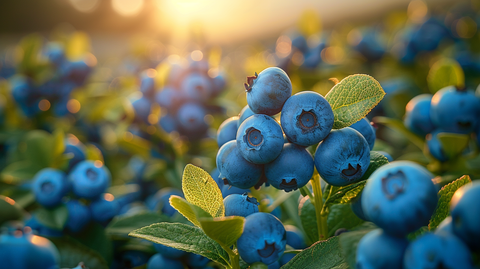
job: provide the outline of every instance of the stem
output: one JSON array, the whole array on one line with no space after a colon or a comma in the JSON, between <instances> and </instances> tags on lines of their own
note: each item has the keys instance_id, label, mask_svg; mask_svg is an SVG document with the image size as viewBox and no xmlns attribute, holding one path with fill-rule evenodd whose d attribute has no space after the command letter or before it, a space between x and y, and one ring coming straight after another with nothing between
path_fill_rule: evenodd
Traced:
<instances>
[{"instance_id":1,"label":"stem","mask_svg":"<svg viewBox=\"0 0 480 269\"><path fill-rule=\"evenodd\" d=\"M321 213L323 206L323 202L321 186L320 176L314 176L312 179L313 190L315 199L314 206L315 204L315 209L317 222L317 226L319 238L319 241L325 240L327 235L327 226L326 217L321 214Z\"/></svg>"},{"instance_id":2,"label":"stem","mask_svg":"<svg viewBox=\"0 0 480 269\"><path fill-rule=\"evenodd\" d=\"M239 258L239 254L235 251L234 251L228 247L226 247L222 246L223 249L228 253L230 262L228 269L240 269Z\"/></svg>"}]
</instances>

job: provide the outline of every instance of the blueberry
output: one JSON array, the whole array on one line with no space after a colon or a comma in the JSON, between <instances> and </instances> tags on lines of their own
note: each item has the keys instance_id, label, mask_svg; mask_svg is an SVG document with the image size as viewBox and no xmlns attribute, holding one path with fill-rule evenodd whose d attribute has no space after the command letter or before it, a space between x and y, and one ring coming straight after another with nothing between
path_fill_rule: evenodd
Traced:
<instances>
[{"instance_id":1,"label":"blueberry","mask_svg":"<svg viewBox=\"0 0 480 269\"><path fill-rule=\"evenodd\" d=\"M452 223L455 234L470 246L475 249L480 249L480 232L479 228L480 222L480 182L475 181L471 184L465 185L455 192L450 204L450 208L452 219Z\"/></svg>"},{"instance_id":2,"label":"blueberry","mask_svg":"<svg viewBox=\"0 0 480 269\"><path fill-rule=\"evenodd\" d=\"M14 235L8 234L0 235L0 262L1 260L0 268L5 269L26 269L37 268L54 269L59 268L60 256L58 250L52 242L46 238L28 233L22 234L22 231L17 231Z\"/></svg>"},{"instance_id":3,"label":"blueberry","mask_svg":"<svg viewBox=\"0 0 480 269\"><path fill-rule=\"evenodd\" d=\"M140 90L144 96L150 99L154 98L155 92L155 71L152 69L147 69L140 74Z\"/></svg>"},{"instance_id":4,"label":"blueberry","mask_svg":"<svg viewBox=\"0 0 480 269\"><path fill-rule=\"evenodd\" d=\"M281 219L282 215L282 211L280 206L277 206L274 210L269 213L273 215L277 218L280 219ZM266 198L262 200L262 204L263 203L267 204L267 208L268 207L272 205L274 201L273 198L268 195L266 195ZM266 199L266 203L265 201Z\"/></svg>"},{"instance_id":5,"label":"blueberry","mask_svg":"<svg viewBox=\"0 0 480 269\"><path fill-rule=\"evenodd\" d=\"M77 200L69 200L66 204L68 211L68 216L66 224L66 228L71 231L75 233L79 232L90 222L92 217L89 208Z\"/></svg>"},{"instance_id":6,"label":"blueberry","mask_svg":"<svg viewBox=\"0 0 480 269\"><path fill-rule=\"evenodd\" d=\"M430 18L422 24L412 33L411 40L413 49L417 51L432 51L436 49L444 38L448 37L448 31L446 27L439 21L433 18Z\"/></svg>"},{"instance_id":7,"label":"blueberry","mask_svg":"<svg viewBox=\"0 0 480 269\"><path fill-rule=\"evenodd\" d=\"M308 45L307 41L303 35L302 35L299 34L293 37L292 38L292 47L293 47L299 50L300 52L305 53L307 52L309 48Z\"/></svg>"},{"instance_id":8,"label":"blueberry","mask_svg":"<svg viewBox=\"0 0 480 269\"><path fill-rule=\"evenodd\" d=\"M357 51L366 59L369 61L377 61L381 59L385 53L386 47L380 38L380 35L373 29L367 29L360 34L360 38L356 42L353 47Z\"/></svg>"},{"instance_id":9,"label":"blueberry","mask_svg":"<svg viewBox=\"0 0 480 269\"><path fill-rule=\"evenodd\" d=\"M189 100L194 101L205 102L209 100L212 94L213 90L213 85L208 77L198 73L191 73L183 79L180 87L181 91L185 96Z\"/></svg>"},{"instance_id":10,"label":"blueberry","mask_svg":"<svg viewBox=\"0 0 480 269\"><path fill-rule=\"evenodd\" d=\"M314 47L309 49L304 55L304 60L302 64L301 63L301 67L308 70L309 69L311 70L317 68L320 63L322 62L322 58L321 54L323 49L325 49L326 45L325 42L321 42Z\"/></svg>"},{"instance_id":11,"label":"blueberry","mask_svg":"<svg viewBox=\"0 0 480 269\"><path fill-rule=\"evenodd\" d=\"M430 112L432 121L435 126L447 132L466 134L473 132L479 123L480 107L480 99L476 97L472 90L458 89L453 86L449 86L437 91L432 98Z\"/></svg>"},{"instance_id":12,"label":"blueberry","mask_svg":"<svg viewBox=\"0 0 480 269\"><path fill-rule=\"evenodd\" d=\"M238 126L238 118L237 116L226 119L219 127L217 133L217 143L219 148L224 144L229 141L237 139L236 138L236 137Z\"/></svg>"},{"instance_id":13,"label":"blueberry","mask_svg":"<svg viewBox=\"0 0 480 269\"><path fill-rule=\"evenodd\" d=\"M285 103L282 109L281 118L281 123L283 130L289 141L302 146L309 146L317 143L324 139L329 133L332 128L334 120L333 112L329 103L323 96L315 92L305 91L296 94L290 97Z\"/></svg>"},{"instance_id":14,"label":"blueberry","mask_svg":"<svg viewBox=\"0 0 480 269\"><path fill-rule=\"evenodd\" d=\"M101 163L90 161L82 161L73 168L69 175L69 178L72 183L73 191L76 196L80 198L90 199L90 200L98 198L101 194L105 192L110 185L111 181L111 176L109 170Z\"/></svg>"},{"instance_id":15,"label":"blueberry","mask_svg":"<svg viewBox=\"0 0 480 269\"><path fill-rule=\"evenodd\" d=\"M288 245L295 249L303 249L307 247L303 233L296 227L292 225L285 225L285 229L287 234L287 245Z\"/></svg>"},{"instance_id":16,"label":"blueberry","mask_svg":"<svg viewBox=\"0 0 480 269\"><path fill-rule=\"evenodd\" d=\"M177 249L165 245L159 244L155 244L156 243L153 244L156 251L160 254L165 257L168 257L174 259L178 259L185 255L186 253L187 252Z\"/></svg>"},{"instance_id":17,"label":"blueberry","mask_svg":"<svg viewBox=\"0 0 480 269\"><path fill-rule=\"evenodd\" d=\"M395 161L379 168L371 175L364 188L362 194L362 208L368 219L384 230L388 233L397 236L404 236L414 231L423 226L427 225L436 207L438 199L437 194L437 189L431 180L435 177L430 172L423 167L415 163L408 161Z\"/></svg>"},{"instance_id":18,"label":"blueberry","mask_svg":"<svg viewBox=\"0 0 480 269\"><path fill-rule=\"evenodd\" d=\"M454 230L453 225L452 218L453 217L449 216L443 220L438 226L435 230L435 234L442 233L446 233L451 234L456 236Z\"/></svg>"},{"instance_id":19,"label":"blueberry","mask_svg":"<svg viewBox=\"0 0 480 269\"><path fill-rule=\"evenodd\" d=\"M444 162L448 160L448 158L443 149L443 147L439 139L438 140L438 135L439 133L443 133L444 131L437 129L432 133L427 135L426 138L426 144L429 152L433 157L442 162Z\"/></svg>"},{"instance_id":20,"label":"blueberry","mask_svg":"<svg viewBox=\"0 0 480 269\"><path fill-rule=\"evenodd\" d=\"M215 97L221 94L226 88L226 83L227 85L226 79L226 75L222 73L220 73L218 74L212 78L213 85L213 89L212 96L210 97Z\"/></svg>"},{"instance_id":21,"label":"blueberry","mask_svg":"<svg viewBox=\"0 0 480 269\"><path fill-rule=\"evenodd\" d=\"M179 107L181 103L184 98L183 93L179 91L172 87L166 87L156 93L155 97L155 101L163 108L165 108L170 111L176 111Z\"/></svg>"},{"instance_id":22,"label":"blueberry","mask_svg":"<svg viewBox=\"0 0 480 269\"><path fill-rule=\"evenodd\" d=\"M302 187L308 183L312 176L314 171L314 161L311 154L303 147L293 144L288 143L283 146L281 154L273 161L265 165L265 174L268 180L267 182L276 188L284 190L288 192Z\"/></svg>"},{"instance_id":23,"label":"blueberry","mask_svg":"<svg viewBox=\"0 0 480 269\"><path fill-rule=\"evenodd\" d=\"M246 192L242 194L233 194L226 196L224 200L225 210L225 216L239 216L246 217L250 215L259 211L258 208L259 203L257 201L254 197L249 197Z\"/></svg>"},{"instance_id":24,"label":"blueberry","mask_svg":"<svg viewBox=\"0 0 480 269\"><path fill-rule=\"evenodd\" d=\"M68 193L70 185L65 175L62 171L49 168L46 168L39 171L35 176L33 180L33 184L32 189L36 199L38 203L46 207L54 207L60 204L63 197Z\"/></svg>"},{"instance_id":25,"label":"blueberry","mask_svg":"<svg viewBox=\"0 0 480 269\"><path fill-rule=\"evenodd\" d=\"M120 263L123 267L120 268L136 268L143 265L147 264L148 261L150 257L147 253L137 250L128 250L121 253L121 259Z\"/></svg>"},{"instance_id":26,"label":"blueberry","mask_svg":"<svg viewBox=\"0 0 480 269\"><path fill-rule=\"evenodd\" d=\"M206 131L208 129L208 125L205 121L206 111L202 105L195 103L184 103L180 108L177 115L179 126L183 129L188 132L193 132L198 133Z\"/></svg>"},{"instance_id":27,"label":"blueberry","mask_svg":"<svg viewBox=\"0 0 480 269\"><path fill-rule=\"evenodd\" d=\"M98 222L102 224L108 223L110 220L118 214L120 210L120 206L117 200L115 199L108 199L108 200L102 197L92 201L89 205L92 217L93 220Z\"/></svg>"},{"instance_id":28,"label":"blueberry","mask_svg":"<svg viewBox=\"0 0 480 269\"><path fill-rule=\"evenodd\" d=\"M224 185L225 187L225 184L222 178L220 178L220 173L218 169L216 167L215 170L214 168L210 174L212 178L217 184L217 185L221 191Z\"/></svg>"},{"instance_id":29,"label":"blueberry","mask_svg":"<svg viewBox=\"0 0 480 269\"><path fill-rule=\"evenodd\" d=\"M60 69L65 80L75 83L75 85L79 86L83 85L90 74L92 70L91 66L89 66L85 60L81 59L76 61L70 62L64 62L60 68Z\"/></svg>"},{"instance_id":30,"label":"blueberry","mask_svg":"<svg viewBox=\"0 0 480 269\"><path fill-rule=\"evenodd\" d=\"M237 242L237 246L240 256L246 263L251 264L255 262L261 262L268 265L276 262L281 256L285 250L286 244L286 232L282 223L274 216L267 213L259 212L250 215L245 218L244 230Z\"/></svg>"},{"instance_id":31,"label":"blueberry","mask_svg":"<svg viewBox=\"0 0 480 269\"><path fill-rule=\"evenodd\" d=\"M236 141L229 141L220 148L217 154L216 161L216 165L220 172L220 177L226 179L229 185L244 189L247 189L254 186L261 178L263 170L263 166L258 164L251 163L244 159L238 150Z\"/></svg>"},{"instance_id":32,"label":"blueberry","mask_svg":"<svg viewBox=\"0 0 480 269\"><path fill-rule=\"evenodd\" d=\"M430 116L430 112L432 96L431 94L422 94L415 97L408 102L406 106L406 110L405 115L403 120L405 126L411 131L419 135L424 136L427 134L432 132L435 128L433 124Z\"/></svg>"},{"instance_id":33,"label":"blueberry","mask_svg":"<svg viewBox=\"0 0 480 269\"><path fill-rule=\"evenodd\" d=\"M179 190L172 188L163 188L157 192L154 196L149 199L148 199L146 203L148 208L153 211L157 211L161 212L161 213L171 217L172 216L177 212L176 209L171 206L169 202L170 196L174 195L182 197L184 197L182 192Z\"/></svg>"},{"instance_id":34,"label":"blueberry","mask_svg":"<svg viewBox=\"0 0 480 269\"><path fill-rule=\"evenodd\" d=\"M259 114L274 115L280 112L285 102L292 94L292 84L287 74L282 69L275 67L269 67L261 72L257 75L247 78L247 83L244 84L247 92L247 102L251 110L255 113Z\"/></svg>"},{"instance_id":35,"label":"blueberry","mask_svg":"<svg viewBox=\"0 0 480 269\"><path fill-rule=\"evenodd\" d=\"M374 146L376 138L376 131L367 118L364 118L351 125L350 127L358 131L366 140L369 146L370 150L372 150Z\"/></svg>"},{"instance_id":36,"label":"blueberry","mask_svg":"<svg viewBox=\"0 0 480 269\"><path fill-rule=\"evenodd\" d=\"M315 167L323 179L329 184L335 186L343 186L359 181L368 168L370 161L370 152L368 143L365 139L359 132L352 128L347 127L336 130L332 130L328 136L323 141L319 143L315 153Z\"/></svg>"},{"instance_id":37,"label":"blueberry","mask_svg":"<svg viewBox=\"0 0 480 269\"><path fill-rule=\"evenodd\" d=\"M209 259L203 256L189 252L190 253L187 253L185 261L187 265L194 269L203 269L210 261Z\"/></svg>"},{"instance_id":38,"label":"blueberry","mask_svg":"<svg viewBox=\"0 0 480 269\"><path fill-rule=\"evenodd\" d=\"M351 207L352 210L357 217L365 221L369 221L363 210L362 203L362 198L361 200L362 194L364 192L360 192L360 193L356 198L352 200Z\"/></svg>"},{"instance_id":39,"label":"blueberry","mask_svg":"<svg viewBox=\"0 0 480 269\"><path fill-rule=\"evenodd\" d=\"M404 259L404 269L442 268L463 268L465 269L474 268L471 254L467 246L459 239L453 235L446 233L440 233L436 234L427 232L410 244L405 252Z\"/></svg>"},{"instance_id":40,"label":"blueberry","mask_svg":"<svg viewBox=\"0 0 480 269\"><path fill-rule=\"evenodd\" d=\"M177 123L176 118L169 114L165 114L160 118L159 123L160 126L165 132L170 133L171 133L177 130Z\"/></svg>"},{"instance_id":41,"label":"blueberry","mask_svg":"<svg viewBox=\"0 0 480 269\"><path fill-rule=\"evenodd\" d=\"M145 97L142 97L132 102L132 104L135 114L135 118L138 122L149 123L148 119L151 111L151 107L152 103L149 99Z\"/></svg>"},{"instance_id":42,"label":"blueberry","mask_svg":"<svg viewBox=\"0 0 480 269\"><path fill-rule=\"evenodd\" d=\"M36 214L34 214L27 220L26 220L25 224L26 228L27 226L31 228L35 233L41 236L52 238L53 237L60 237L64 236L63 232L61 230L49 228L42 223L38 221L38 218Z\"/></svg>"},{"instance_id":43,"label":"blueberry","mask_svg":"<svg viewBox=\"0 0 480 269\"><path fill-rule=\"evenodd\" d=\"M69 134L67 139L65 143L65 149L64 154L71 154L74 156L69 160L68 165L68 171L69 171L79 163L86 160L85 150L83 145L74 135L70 134Z\"/></svg>"},{"instance_id":44,"label":"blueberry","mask_svg":"<svg viewBox=\"0 0 480 269\"><path fill-rule=\"evenodd\" d=\"M247 104L241 111L239 115L238 126L240 126L243 121L244 121L251 116L255 114L250 108Z\"/></svg>"},{"instance_id":45,"label":"blueberry","mask_svg":"<svg viewBox=\"0 0 480 269\"><path fill-rule=\"evenodd\" d=\"M166 268L173 269L184 269L183 265L180 261L167 258L160 254L154 254L149 260L146 268L149 269L162 269Z\"/></svg>"},{"instance_id":46,"label":"blueberry","mask_svg":"<svg viewBox=\"0 0 480 269\"><path fill-rule=\"evenodd\" d=\"M65 60L65 53L64 46L59 43L55 42L51 42L47 44L45 54L49 61L50 62L54 64L56 66L60 66Z\"/></svg>"},{"instance_id":47,"label":"blueberry","mask_svg":"<svg viewBox=\"0 0 480 269\"><path fill-rule=\"evenodd\" d=\"M402 269L403 257L406 249L408 245L408 241L404 238L394 237L384 232L379 228L368 233L359 241L356 254L356 267L360 269L365 268L387 268L396 269L394 268Z\"/></svg>"},{"instance_id":48,"label":"blueberry","mask_svg":"<svg viewBox=\"0 0 480 269\"><path fill-rule=\"evenodd\" d=\"M236 139L237 147L242 156L249 162L257 164L265 164L271 162L280 155L284 142L282 129L275 119L266 115L260 114L256 114L245 120L238 128Z\"/></svg>"}]
</instances>

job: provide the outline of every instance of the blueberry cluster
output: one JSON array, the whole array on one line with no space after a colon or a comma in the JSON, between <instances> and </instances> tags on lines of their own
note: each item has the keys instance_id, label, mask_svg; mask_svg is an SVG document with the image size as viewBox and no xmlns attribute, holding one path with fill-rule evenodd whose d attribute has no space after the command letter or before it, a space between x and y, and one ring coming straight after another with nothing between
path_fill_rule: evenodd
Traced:
<instances>
[{"instance_id":1,"label":"blueberry cluster","mask_svg":"<svg viewBox=\"0 0 480 269\"><path fill-rule=\"evenodd\" d=\"M472 188L456 200L452 200L452 216L458 218L458 222L452 222L450 218L445 221L443 227L438 229L435 233L427 233L410 242L406 239L407 235L428 224L438 202L437 188L432 181L434 175L421 166L409 161L395 161L378 169L372 174L363 191L360 200L363 218L374 223L380 228L369 233L360 240L357 250L357 268L440 268L473 268L472 258L467 246L455 236L453 231L457 231L460 239L465 232L467 244L478 241L478 230L468 226L473 222L463 221L470 218L478 218L478 205L471 213L466 205L461 207L461 203L467 204L472 197L478 194L479 188Z\"/></svg>"},{"instance_id":2,"label":"blueberry cluster","mask_svg":"<svg viewBox=\"0 0 480 269\"><path fill-rule=\"evenodd\" d=\"M24 114L28 117L32 117L43 111L48 110L52 106L54 116L66 116L72 109L69 110L68 104L71 99L71 94L73 90L84 85L87 79L91 73L96 61L90 56L75 61L71 61L66 58L65 51L62 45L55 43L49 43L46 48L45 53L48 64L52 67L53 75L46 80L38 81L27 75L17 75L10 78L11 82L11 93L14 99Z\"/></svg>"},{"instance_id":3,"label":"blueberry cluster","mask_svg":"<svg viewBox=\"0 0 480 269\"><path fill-rule=\"evenodd\" d=\"M217 133L217 141L220 148L216 158L217 167L220 173L219 177L227 184L244 190L265 183L288 192L304 186L311 179L315 167L324 180L333 185L342 186L358 181L362 177L369 165L371 150L375 141L375 130L365 118L350 127L332 131L334 116L330 104L322 95L311 91L301 92L291 96L292 86L289 77L281 68L271 67L254 76L247 78L246 88L248 105L243 109L239 116L230 118L223 122ZM306 148L319 143L314 158ZM272 117L281 111L280 124Z\"/></svg>"},{"instance_id":4,"label":"blueberry cluster","mask_svg":"<svg viewBox=\"0 0 480 269\"><path fill-rule=\"evenodd\" d=\"M449 86L440 90L433 95L428 94L424 94L414 97L407 105L404 120L405 126L411 131L426 138L428 149L431 155L440 161L448 161L450 157L446 155L438 138L439 133L471 134L475 133L478 139L480 136L480 100L471 89L460 89L453 86Z\"/></svg>"},{"instance_id":5,"label":"blueberry cluster","mask_svg":"<svg viewBox=\"0 0 480 269\"><path fill-rule=\"evenodd\" d=\"M219 108L213 104L216 97L223 92L226 86L225 76L209 66L208 62L191 60L189 64L185 66L178 64L170 66L170 71L164 87L157 91L155 84L156 76L156 71L152 69L148 69L141 74L140 92L142 93L142 97L131 102L135 113L135 121L150 124L156 124L156 117L151 118L152 106L155 104L160 106L162 113L158 123L162 129L169 133L173 132L177 132L181 135L191 139L198 139L204 137L207 133L210 123L206 118L207 115L219 112Z\"/></svg>"},{"instance_id":6,"label":"blueberry cluster","mask_svg":"<svg viewBox=\"0 0 480 269\"><path fill-rule=\"evenodd\" d=\"M161 269L166 268L177 269L181 269L185 268L184 264L193 269L209 269L213 268L207 265L211 261L207 258L190 252L186 252L169 247L164 245L158 244L154 244L155 249L157 253L150 257L147 264L146 269Z\"/></svg>"}]
</instances>

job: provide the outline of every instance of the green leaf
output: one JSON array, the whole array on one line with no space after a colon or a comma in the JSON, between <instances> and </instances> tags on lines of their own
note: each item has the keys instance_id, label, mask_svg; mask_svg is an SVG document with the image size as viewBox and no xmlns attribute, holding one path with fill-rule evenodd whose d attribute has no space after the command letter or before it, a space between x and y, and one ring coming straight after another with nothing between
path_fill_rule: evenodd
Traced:
<instances>
[{"instance_id":1,"label":"green leaf","mask_svg":"<svg viewBox=\"0 0 480 269\"><path fill-rule=\"evenodd\" d=\"M86 144L85 147L86 159L88 160L93 160L91 161L99 160L103 162L101 163L104 163L104 159L102 154L98 147L92 144Z\"/></svg>"},{"instance_id":2,"label":"green leaf","mask_svg":"<svg viewBox=\"0 0 480 269\"><path fill-rule=\"evenodd\" d=\"M52 150L53 148L53 138L50 134L45 131L38 130L34 130L29 132L25 137L23 155L25 159L43 168L48 167L52 164L54 154Z\"/></svg>"},{"instance_id":3,"label":"green leaf","mask_svg":"<svg viewBox=\"0 0 480 269\"><path fill-rule=\"evenodd\" d=\"M38 221L47 227L57 230L63 230L64 227L66 223L68 216L68 210L66 206L62 204L54 208L48 209L42 207L35 211L35 215Z\"/></svg>"},{"instance_id":4,"label":"green leaf","mask_svg":"<svg viewBox=\"0 0 480 269\"><path fill-rule=\"evenodd\" d=\"M444 58L434 63L431 68L428 74L427 79L428 85L431 92L434 93L443 88L452 85L461 88L463 88L465 84L465 78L464 73L459 63L452 59Z\"/></svg>"},{"instance_id":5,"label":"green leaf","mask_svg":"<svg viewBox=\"0 0 480 269\"><path fill-rule=\"evenodd\" d=\"M3 195L9 197L15 201L15 204L24 209L25 208L29 206L35 202L35 197L33 193L30 189L26 189L22 187L14 186L16 187L11 187L7 189L0 193L0 195Z\"/></svg>"},{"instance_id":6,"label":"green leaf","mask_svg":"<svg viewBox=\"0 0 480 269\"><path fill-rule=\"evenodd\" d=\"M119 137L117 141L118 145L123 148L129 152L133 154L137 154L141 156L145 159L149 159L150 157L150 152L151 144L149 141L135 135L129 132L126 132L121 135L117 136Z\"/></svg>"},{"instance_id":7,"label":"green leaf","mask_svg":"<svg viewBox=\"0 0 480 269\"><path fill-rule=\"evenodd\" d=\"M420 149L423 150L425 142L423 138L414 133L407 129L401 120L389 118L387 117L378 116L374 118L373 117L373 122L380 124L382 124L394 130L399 132L405 136L406 138Z\"/></svg>"},{"instance_id":8,"label":"green leaf","mask_svg":"<svg viewBox=\"0 0 480 269\"><path fill-rule=\"evenodd\" d=\"M200 168L190 164L188 164L184 170L182 180L182 188L185 198L188 202L201 208L207 212L213 217L224 217L225 211L222 194L216 183L207 172Z\"/></svg>"},{"instance_id":9,"label":"green leaf","mask_svg":"<svg viewBox=\"0 0 480 269\"><path fill-rule=\"evenodd\" d=\"M452 159L456 157L462 153L464 149L468 146L470 138L470 136L465 134L445 133L438 133L437 137L440 142L442 146L442 151L446 156L448 159Z\"/></svg>"},{"instance_id":10,"label":"green leaf","mask_svg":"<svg viewBox=\"0 0 480 269\"><path fill-rule=\"evenodd\" d=\"M311 200L308 196L302 198L299 204L299 212L301 223L309 242L312 243L318 241L319 236L318 235L317 223L315 207Z\"/></svg>"},{"instance_id":11,"label":"green leaf","mask_svg":"<svg viewBox=\"0 0 480 269\"><path fill-rule=\"evenodd\" d=\"M443 187L439 192L439 198L437 206L433 214L428 226L430 230L434 229L449 215L450 211L450 203L455 192L461 187L471 182L469 175L465 175Z\"/></svg>"},{"instance_id":12,"label":"green leaf","mask_svg":"<svg viewBox=\"0 0 480 269\"><path fill-rule=\"evenodd\" d=\"M358 244L362 237L368 233L377 228L370 225L367 222L362 225L351 231L346 233L342 233L339 237L339 245L341 249L343 256L350 267L351 268L356 268L356 252ZM333 237L336 238L338 237Z\"/></svg>"},{"instance_id":13,"label":"green leaf","mask_svg":"<svg viewBox=\"0 0 480 269\"><path fill-rule=\"evenodd\" d=\"M64 143L65 137L64 132L60 129L58 129L54 131L53 136L53 145L52 149L53 153L53 157L54 159L60 156L64 153L65 149L65 141Z\"/></svg>"},{"instance_id":14,"label":"green leaf","mask_svg":"<svg viewBox=\"0 0 480 269\"><path fill-rule=\"evenodd\" d=\"M332 193L329 198L325 201L324 206L325 207L329 207L333 205L334 204L343 203L341 202L347 203L349 202L357 196L364 187L365 183L366 184L366 180L348 185L343 187L327 186L327 188L333 188Z\"/></svg>"},{"instance_id":15,"label":"green leaf","mask_svg":"<svg viewBox=\"0 0 480 269\"><path fill-rule=\"evenodd\" d=\"M282 269L296 269L300 268L323 269L347 269L348 266L340 248L339 237L333 237L327 240L317 242L308 248L299 253L295 257L282 267Z\"/></svg>"},{"instance_id":16,"label":"green leaf","mask_svg":"<svg viewBox=\"0 0 480 269\"><path fill-rule=\"evenodd\" d=\"M334 123L333 128L336 129L347 127L363 118L381 101L385 94L379 82L370 76L362 74L357 74L346 77L334 86L325 97L331 106L334 114Z\"/></svg>"},{"instance_id":17,"label":"green leaf","mask_svg":"<svg viewBox=\"0 0 480 269\"><path fill-rule=\"evenodd\" d=\"M55 245L59 251L60 257L59 267L64 268L73 268L77 266L79 262L84 262L85 266L89 268L108 269L109 267L104 258L95 251L65 236L60 238L49 238Z\"/></svg>"},{"instance_id":18,"label":"green leaf","mask_svg":"<svg viewBox=\"0 0 480 269\"><path fill-rule=\"evenodd\" d=\"M171 247L185 251L190 252L206 257L211 260L219 263L225 266L229 267L229 258L228 254L217 242L210 238L198 227L177 223L158 223L134 231L129 234L131 236L148 240L158 244L162 244Z\"/></svg>"},{"instance_id":19,"label":"green leaf","mask_svg":"<svg viewBox=\"0 0 480 269\"><path fill-rule=\"evenodd\" d=\"M211 217L210 214L209 214L199 207L192 204L180 197L175 195L172 195L169 200L171 206L175 208L175 209L192 223L198 227L202 227L199 221L198 220L199 217Z\"/></svg>"},{"instance_id":20,"label":"green leaf","mask_svg":"<svg viewBox=\"0 0 480 269\"><path fill-rule=\"evenodd\" d=\"M217 242L221 245L225 247L229 247L233 245L242 234L244 228L245 218L240 216L231 216L229 217L221 217L213 219L207 218L200 218L199 220L201 227L205 234Z\"/></svg>"},{"instance_id":21,"label":"green leaf","mask_svg":"<svg viewBox=\"0 0 480 269\"><path fill-rule=\"evenodd\" d=\"M4 168L1 173L1 180L6 183L11 184L19 184L25 181L30 180L34 177L36 173L42 169L43 167L37 164L30 161L19 161L11 164Z\"/></svg>"},{"instance_id":22,"label":"green leaf","mask_svg":"<svg viewBox=\"0 0 480 269\"><path fill-rule=\"evenodd\" d=\"M331 206L330 211L327 218L328 237L334 236L336 230L340 228L344 228L349 230L363 223L364 221L356 216L352 210L350 204L336 204Z\"/></svg>"},{"instance_id":23,"label":"green leaf","mask_svg":"<svg viewBox=\"0 0 480 269\"><path fill-rule=\"evenodd\" d=\"M131 216L122 217L118 217L114 218L106 228L106 232L108 235L127 236L131 232L135 230L152 224L169 221L169 218L163 215L156 213L148 212L144 212L146 213L141 213Z\"/></svg>"},{"instance_id":24,"label":"green leaf","mask_svg":"<svg viewBox=\"0 0 480 269\"><path fill-rule=\"evenodd\" d=\"M0 196L0 227L5 221L16 220L20 220L23 216L23 211L21 207L12 199L8 197L1 195Z\"/></svg>"},{"instance_id":25,"label":"green leaf","mask_svg":"<svg viewBox=\"0 0 480 269\"><path fill-rule=\"evenodd\" d=\"M368 168L364 175L362 176L361 180L365 180L369 178L373 172L382 166L389 163L387 158L383 155L382 154L375 151L371 151L370 154L370 163Z\"/></svg>"},{"instance_id":26,"label":"green leaf","mask_svg":"<svg viewBox=\"0 0 480 269\"><path fill-rule=\"evenodd\" d=\"M107 235L105 229L100 223L92 222L80 232L75 234L70 237L74 240L95 251L99 254L109 263L113 260L113 243Z\"/></svg>"}]
</instances>

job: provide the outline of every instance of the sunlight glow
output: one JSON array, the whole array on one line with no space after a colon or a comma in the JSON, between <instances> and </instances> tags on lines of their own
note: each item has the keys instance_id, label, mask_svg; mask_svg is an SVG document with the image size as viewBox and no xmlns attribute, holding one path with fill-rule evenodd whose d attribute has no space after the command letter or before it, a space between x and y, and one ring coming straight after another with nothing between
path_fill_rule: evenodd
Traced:
<instances>
[{"instance_id":1,"label":"sunlight glow","mask_svg":"<svg viewBox=\"0 0 480 269\"><path fill-rule=\"evenodd\" d=\"M93 11L97 8L99 1L100 0L69 0L69 1L74 8L81 12L88 13Z\"/></svg>"},{"instance_id":2,"label":"sunlight glow","mask_svg":"<svg viewBox=\"0 0 480 269\"><path fill-rule=\"evenodd\" d=\"M112 8L119 14L123 16L132 16L136 15L140 12L144 5L144 0L112 0Z\"/></svg>"}]
</instances>

